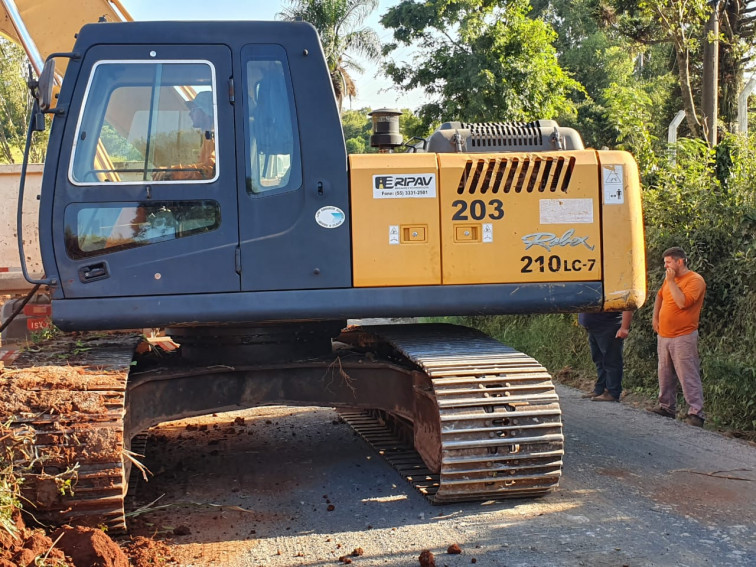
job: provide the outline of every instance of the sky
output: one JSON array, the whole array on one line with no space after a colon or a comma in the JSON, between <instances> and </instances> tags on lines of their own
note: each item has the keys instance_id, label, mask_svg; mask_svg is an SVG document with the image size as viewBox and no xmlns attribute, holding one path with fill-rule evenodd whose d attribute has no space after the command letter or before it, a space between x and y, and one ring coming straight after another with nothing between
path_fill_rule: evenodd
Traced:
<instances>
[{"instance_id":1,"label":"sky","mask_svg":"<svg viewBox=\"0 0 756 567\"><path fill-rule=\"evenodd\" d=\"M135 20L275 20L277 15L288 3L280 0L121 0L122 4ZM355 110L366 107L374 109L385 107L417 109L424 101L423 92L412 92L403 96L395 88L390 88L393 84L374 63L364 63L357 61L366 71L362 74L352 73L358 90L357 96L350 102L347 98L344 102L344 109L351 108ZM379 19L389 8L399 3L401 0L380 0L378 8L363 22L364 26L372 28L384 44L392 39L391 33L380 25Z\"/></svg>"}]
</instances>

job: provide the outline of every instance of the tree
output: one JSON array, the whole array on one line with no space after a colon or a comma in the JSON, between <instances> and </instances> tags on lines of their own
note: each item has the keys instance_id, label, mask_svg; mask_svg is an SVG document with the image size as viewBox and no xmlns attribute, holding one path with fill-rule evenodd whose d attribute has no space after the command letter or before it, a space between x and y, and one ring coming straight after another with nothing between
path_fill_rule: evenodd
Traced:
<instances>
[{"instance_id":1,"label":"tree","mask_svg":"<svg viewBox=\"0 0 756 567\"><path fill-rule=\"evenodd\" d=\"M15 163L20 160L25 145L27 128L32 110L32 103L26 83L28 61L22 48L9 40L0 39L0 160L6 163ZM42 162L44 158L47 134L38 132L35 137L35 142L30 149L30 162Z\"/></svg>"},{"instance_id":2,"label":"tree","mask_svg":"<svg viewBox=\"0 0 756 567\"><path fill-rule=\"evenodd\" d=\"M720 31L722 38L720 45L719 70L719 82L721 89L720 110L724 123L730 125L731 131L737 122L737 111L738 97L744 84L744 76L746 65L753 61L754 51L753 47L756 34L756 4L751 0L729 0L723 3L720 14Z\"/></svg>"},{"instance_id":3,"label":"tree","mask_svg":"<svg viewBox=\"0 0 756 567\"><path fill-rule=\"evenodd\" d=\"M301 19L312 24L318 30L332 80L339 111L345 96L353 97L356 93L356 86L350 72L362 73L363 69L351 56L360 55L371 61L378 61L380 53L380 41L375 31L369 28L359 27L367 16L378 6L378 0L289 0L289 6L278 15L283 19L292 21Z\"/></svg>"},{"instance_id":4,"label":"tree","mask_svg":"<svg viewBox=\"0 0 756 567\"><path fill-rule=\"evenodd\" d=\"M702 47L715 38L705 37L704 25L715 6L710 0L602 0L601 9L603 22L637 43L644 45L655 45L663 42L673 46L676 58L676 68L681 95L681 104L686 113L686 121L690 134L696 137L702 136L697 101L701 90ZM732 125L736 122L738 95L743 85L744 70L753 58L754 18L756 7L752 0L728 0L718 2L720 25L719 47L719 89L720 106L723 122Z\"/></svg>"},{"instance_id":5,"label":"tree","mask_svg":"<svg viewBox=\"0 0 756 567\"><path fill-rule=\"evenodd\" d=\"M371 127L372 123L368 114L371 110L367 108L356 110L345 110L341 115L342 126L348 154L373 153L375 150L371 148L369 141L371 133Z\"/></svg>"},{"instance_id":6,"label":"tree","mask_svg":"<svg viewBox=\"0 0 756 567\"><path fill-rule=\"evenodd\" d=\"M687 124L692 136L701 137L701 122L699 118L694 100L694 92L691 76L691 57L701 49L701 39L707 42L708 38L702 38L704 26L709 16L710 9L706 4L706 0L648 0L639 4L644 14L655 19L660 26L663 33L673 45L676 53L678 76L681 92L682 105L686 115Z\"/></svg>"},{"instance_id":7,"label":"tree","mask_svg":"<svg viewBox=\"0 0 756 567\"><path fill-rule=\"evenodd\" d=\"M526 17L531 8L529 0L427 0L423 2L406 0L389 10L380 20L383 26L393 31L394 42L384 47L384 54L389 55L401 45L415 47L417 54L412 62L389 61L384 67L394 83L403 89L422 88L432 100L420 108L419 113L426 127L437 121L457 119L467 121L520 121L551 118L576 111L571 96L582 90L580 84L565 73L557 62L557 54L553 44L557 36L553 28L543 21Z\"/></svg>"},{"instance_id":8,"label":"tree","mask_svg":"<svg viewBox=\"0 0 756 567\"><path fill-rule=\"evenodd\" d=\"M605 25L606 7L601 0L533 0L533 14L545 20L560 32L556 44L561 66L584 86L587 95L577 101L577 118L564 124L577 128L588 146L624 149L633 153L643 171L653 170L660 155L664 156L666 127L679 108L679 104L674 96L676 83L670 71L670 62L674 56L669 45L665 43L647 45L630 40L613 26Z\"/></svg>"}]
</instances>

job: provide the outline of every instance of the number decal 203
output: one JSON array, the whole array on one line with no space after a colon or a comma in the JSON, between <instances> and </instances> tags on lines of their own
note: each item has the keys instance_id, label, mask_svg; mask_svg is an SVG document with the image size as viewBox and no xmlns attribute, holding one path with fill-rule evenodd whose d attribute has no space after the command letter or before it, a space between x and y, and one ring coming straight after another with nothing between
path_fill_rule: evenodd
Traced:
<instances>
[{"instance_id":1,"label":"number decal 203","mask_svg":"<svg viewBox=\"0 0 756 567\"><path fill-rule=\"evenodd\" d=\"M499 220L504 217L503 202L497 199L493 199L487 202L480 200L473 200L469 202L469 217L468 214L468 202L464 200L455 200L451 205L457 209L452 216L452 220L459 221L465 221L470 220L470 216L474 220L482 220L486 218L493 220Z\"/></svg>"},{"instance_id":2,"label":"number decal 203","mask_svg":"<svg viewBox=\"0 0 756 567\"><path fill-rule=\"evenodd\" d=\"M524 256L520 259L523 263L521 269L521 273L547 272L578 272L584 270L593 271L596 263L595 259L582 260L578 259L571 260L562 258L556 255L552 255L547 257L543 256L531 257L533 256Z\"/></svg>"}]
</instances>

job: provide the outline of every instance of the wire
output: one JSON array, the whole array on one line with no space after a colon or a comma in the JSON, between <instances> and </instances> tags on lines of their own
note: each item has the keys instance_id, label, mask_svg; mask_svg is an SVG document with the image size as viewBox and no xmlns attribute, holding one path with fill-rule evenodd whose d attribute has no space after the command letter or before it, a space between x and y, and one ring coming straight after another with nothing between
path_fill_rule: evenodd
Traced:
<instances>
[{"instance_id":1,"label":"wire","mask_svg":"<svg viewBox=\"0 0 756 567\"><path fill-rule=\"evenodd\" d=\"M40 288L42 284L36 284L29 293L22 301L21 303L14 311L5 322L0 325L0 333L6 329L10 324L19 314Z\"/></svg>"}]
</instances>

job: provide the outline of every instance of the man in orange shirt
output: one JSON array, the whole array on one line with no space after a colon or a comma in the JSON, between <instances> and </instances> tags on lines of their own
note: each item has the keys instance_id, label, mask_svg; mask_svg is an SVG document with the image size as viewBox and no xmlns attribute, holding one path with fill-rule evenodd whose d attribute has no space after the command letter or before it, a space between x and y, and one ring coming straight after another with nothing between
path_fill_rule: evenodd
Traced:
<instances>
[{"instance_id":1,"label":"man in orange shirt","mask_svg":"<svg viewBox=\"0 0 756 567\"><path fill-rule=\"evenodd\" d=\"M654 331L658 333L657 346L658 357L659 405L650 411L663 416L674 418L677 393L677 380L681 384L684 397L689 407L686 423L699 427L703 427L705 417L703 411L703 393L700 372L700 362L697 344L699 318L706 290L706 283L700 275L687 267L687 256L680 247L672 247L662 253L666 273L665 280L656 296L652 322Z\"/></svg>"}]
</instances>

